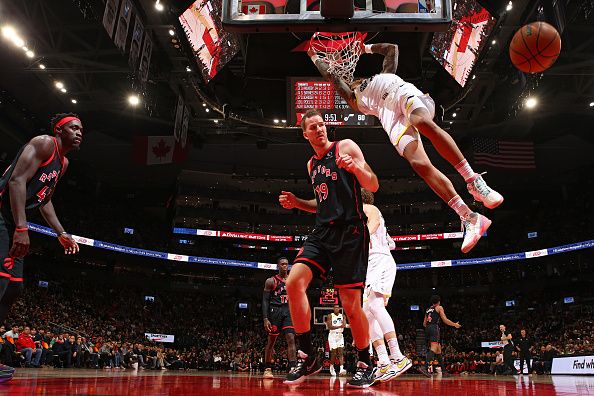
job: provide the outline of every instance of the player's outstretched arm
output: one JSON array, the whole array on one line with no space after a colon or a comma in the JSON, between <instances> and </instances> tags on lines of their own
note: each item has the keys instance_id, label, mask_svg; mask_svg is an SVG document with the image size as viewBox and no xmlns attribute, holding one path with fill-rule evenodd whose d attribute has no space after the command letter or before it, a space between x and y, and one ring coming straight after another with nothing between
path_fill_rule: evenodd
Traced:
<instances>
[{"instance_id":1,"label":"player's outstretched arm","mask_svg":"<svg viewBox=\"0 0 594 396\"><path fill-rule=\"evenodd\" d=\"M384 56L383 66L382 69L382 73L391 73L396 74L398 63L399 50L397 44L385 43L377 43L373 44L368 44L364 45L364 52L369 53L380 54Z\"/></svg>"},{"instance_id":2,"label":"player's outstretched arm","mask_svg":"<svg viewBox=\"0 0 594 396\"><path fill-rule=\"evenodd\" d=\"M339 155L336 161L337 165L341 168L343 168L349 172L354 174L362 187L371 192L376 192L379 188L379 182L377 177L370 167L366 162L362 152L358 145L350 139L340 140L338 149Z\"/></svg>"},{"instance_id":3,"label":"player's outstretched arm","mask_svg":"<svg viewBox=\"0 0 594 396\"><path fill-rule=\"evenodd\" d=\"M327 81L331 82L335 89L343 98L349 105L354 111L359 111L356 98L354 93L348 84L344 81L338 77L334 75L329 72L329 67L328 63L319 58L317 54L310 48L308 51L308 54L320 73Z\"/></svg>"},{"instance_id":4,"label":"player's outstretched arm","mask_svg":"<svg viewBox=\"0 0 594 396\"><path fill-rule=\"evenodd\" d=\"M439 305L436 309L438 312L442 320L446 325L457 328L457 329L461 327L461 326L458 322L454 322L450 320L446 317L444 309L440 306Z\"/></svg>"}]
</instances>

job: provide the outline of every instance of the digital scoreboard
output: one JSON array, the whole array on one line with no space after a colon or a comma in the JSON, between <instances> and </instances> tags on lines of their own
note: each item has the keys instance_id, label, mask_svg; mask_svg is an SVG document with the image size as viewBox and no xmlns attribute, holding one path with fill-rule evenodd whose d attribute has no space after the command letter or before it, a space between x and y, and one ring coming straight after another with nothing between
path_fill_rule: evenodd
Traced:
<instances>
[{"instance_id":1,"label":"digital scoreboard","mask_svg":"<svg viewBox=\"0 0 594 396\"><path fill-rule=\"evenodd\" d=\"M352 110L347 103L334 88L331 83L320 78L297 78L293 77L288 79L289 104L288 118L291 125L299 126L303 116L307 110L313 108L318 109L327 125L332 126L372 126L376 124L373 116L369 116Z\"/></svg>"}]
</instances>

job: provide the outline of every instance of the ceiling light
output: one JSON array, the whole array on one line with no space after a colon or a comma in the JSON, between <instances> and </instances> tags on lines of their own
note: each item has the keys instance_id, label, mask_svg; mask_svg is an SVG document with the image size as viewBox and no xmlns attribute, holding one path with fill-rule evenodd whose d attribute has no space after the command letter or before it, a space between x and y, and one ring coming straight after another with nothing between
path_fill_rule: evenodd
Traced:
<instances>
[{"instance_id":1,"label":"ceiling light","mask_svg":"<svg viewBox=\"0 0 594 396\"><path fill-rule=\"evenodd\" d=\"M589 107L594 107L594 102L590 102L589 105Z\"/></svg>"},{"instance_id":2,"label":"ceiling light","mask_svg":"<svg viewBox=\"0 0 594 396\"><path fill-rule=\"evenodd\" d=\"M285 121L284 119L280 122L285 123L286 123L286 119Z\"/></svg>"},{"instance_id":3,"label":"ceiling light","mask_svg":"<svg viewBox=\"0 0 594 396\"><path fill-rule=\"evenodd\" d=\"M277 119L275 119L273 120L275 124L278 124L279 122L279 120Z\"/></svg>"},{"instance_id":4,"label":"ceiling light","mask_svg":"<svg viewBox=\"0 0 594 396\"><path fill-rule=\"evenodd\" d=\"M133 106L137 106L140 102L140 98L136 95L129 95L128 98L128 103Z\"/></svg>"},{"instance_id":5,"label":"ceiling light","mask_svg":"<svg viewBox=\"0 0 594 396\"><path fill-rule=\"evenodd\" d=\"M186 72L190 72L193 70L188 66L186 66Z\"/></svg>"},{"instance_id":6,"label":"ceiling light","mask_svg":"<svg viewBox=\"0 0 594 396\"><path fill-rule=\"evenodd\" d=\"M492 45L494 45L498 42L496 40L492 40Z\"/></svg>"},{"instance_id":7,"label":"ceiling light","mask_svg":"<svg viewBox=\"0 0 594 396\"><path fill-rule=\"evenodd\" d=\"M215 119L214 122L216 124L218 124L219 120Z\"/></svg>"},{"instance_id":8,"label":"ceiling light","mask_svg":"<svg viewBox=\"0 0 594 396\"><path fill-rule=\"evenodd\" d=\"M175 31L173 29L169 29L168 32L170 36L174 36L175 35Z\"/></svg>"},{"instance_id":9,"label":"ceiling light","mask_svg":"<svg viewBox=\"0 0 594 396\"><path fill-rule=\"evenodd\" d=\"M15 37L12 37L12 42L13 42L15 46L19 47L23 47L25 44L24 40L17 36L13 36Z\"/></svg>"},{"instance_id":10,"label":"ceiling light","mask_svg":"<svg viewBox=\"0 0 594 396\"><path fill-rule=\"evenodd\" d=\"M64 88L64 84L62 82L58 81L56 81L55 84L56 88L60 89Z\"/></svg>"},{"instance_id":11,"label":"ceiling light","mask_svg":"<svg viewBox=\"0 0 594 396\"><path fill-rule=\"evenodd\" d=\"M71 99L71 102L74 104L78 103L77 102L77 100L75 99Z\"/></svg>"},{"instance_id":12,"label":"ceiling light","mask_svg":"<svg viewBox=\"0 0 594 396\"><path fill-rule=\"evenodd\" d=\"M472 75L472 76L473 81L476 77L476 75Z\"/></svg>"},{"instance_id":13,"label":"ceiling light","mask_svg":"<svg viewBox=\"0 0 594 396\"><path fill-rule=\"evenodd\" d=\"M26 51L26 56L30 58L33 58L35 55L33 51L29 50Z\"/></svg>"},{"instance_id":14,"label":"ceiling light","mask_svg":"<svg viewBox=\"0 0 594 396\"><path fill-rule=\"evenodd\" d=\"M454 119L457 115L458 114L454 112L453 114L452 112L452 116Z\"/></svg>"},{"instance_id":15,"label":"ceiling light","mask_svg":"<svg viewBox=\"0 0 594 396\"><path fill-rule=\"evenodd\" d=\"M535 108L538 103L537 99L532 97L525 100L525 106L530 109Z\"/></svg>"},{"instance_id":16,"label":"ceiling light","mask_svg":"<svg viewBox=\"0 0 594 396\"><path fill-rule=\"evenodd\" d=\"M4 37L8 39L12 39L13 37L17 36L17 34L14 28L10 26L5 26L1 29Z\"/></svg>"},{"instance_id":17,"label":"ceiling light","mask_svg":"<svg viewBox=\"0 0 594 396\"><path fill-rule=\"evenodd\" d=\"M45 68L47 67L43 64L39 64L38 67L43 70L47 69Z\"/></svg>"},{"instance_id":18,"label":"ceiling light","mask_svg":"<svg viewBox=\"0 0 594 396\"><path fill-rule=\"evenodd\" d=\"M66 93L67 92L66 88L61 88L60 90L62 93Z\"/></svg>"},{"instance_id":19,"label":"ceiling light","mask_svg":"<svg viewBox=\"0 0 594 396\"><path fill-rule=\"evenodd\" d=\"M206 107L206 103L202 103L202 106L205 107Z\"/></svg>"},{"instance_id":20,"label":"ceiling light","mask_svg":"<svg viewBox=\"0 0 594 396\"><path fill-rule=\"evenodd\" d=\"M157 0L155 4L155 9L160 12L164 10L164 8L163 4L161 4L159 0Z\"/></svg>"},{"instance_id":21,"label":"ceiling light","mask_svg":"<svg viewBox=\"0 0 594 396\"><path fill-rule=\"evenodd\" d=\"M210 111L209 108L206 108L205 111L208 112Z\"/></svg>"},{"instance_id":22,"label":"ceiling light","mask_svg":"<svg viewBox=\"0 0 594 396\"><path fill-rule=\"evenodd\" d=\"M511 11L513 7L512 1L510 1L507 6L506 9L506 11Z\"/></svg>"}]
</instances>

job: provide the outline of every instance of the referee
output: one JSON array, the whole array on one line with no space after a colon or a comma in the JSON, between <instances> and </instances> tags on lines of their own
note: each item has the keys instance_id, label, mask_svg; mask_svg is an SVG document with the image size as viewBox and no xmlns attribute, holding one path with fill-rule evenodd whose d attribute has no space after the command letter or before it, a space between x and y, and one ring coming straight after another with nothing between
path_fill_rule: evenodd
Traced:
<instances>
[{"instance_id":1,"label":"referee","mask_svg":"<svg viewBox=\"0 0 594 396\"><path fill-rule=\"evenodd\" d=\"M502 324L498 327L501 333L501 338L500 338L504 345L504 353L503 351L504 359L504 374L516 374L516 370L513 364L513 360L512 353L514 349L514 344L512 340L512 334L506 330L506 326Z\"/></svg>"}]
</instances>

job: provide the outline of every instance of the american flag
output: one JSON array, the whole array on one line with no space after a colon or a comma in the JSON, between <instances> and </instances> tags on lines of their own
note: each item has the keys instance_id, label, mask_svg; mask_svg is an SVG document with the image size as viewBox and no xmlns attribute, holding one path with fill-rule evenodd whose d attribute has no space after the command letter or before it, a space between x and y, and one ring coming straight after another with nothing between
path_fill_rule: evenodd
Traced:
<instances>
[{"instance_id":1,"label":"american flag","mask_svg":"<svg viewBox=\"0 0 594 396\"><path fill-rule=\"evenodd\" d=\"M534 147L533 142L525 141L506 141L488 138L473 138L474 163L477 165L484 165L497 168L520 169L536 169Z\"/></svg>"}]
</instances>

